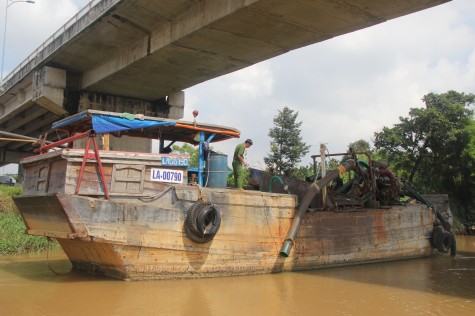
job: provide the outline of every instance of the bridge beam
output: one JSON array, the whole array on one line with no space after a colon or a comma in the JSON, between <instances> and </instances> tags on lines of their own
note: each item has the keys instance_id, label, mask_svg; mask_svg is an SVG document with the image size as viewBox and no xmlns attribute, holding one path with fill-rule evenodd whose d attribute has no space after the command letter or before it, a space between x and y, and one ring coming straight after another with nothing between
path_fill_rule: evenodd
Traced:
<instances>
[{"instance_id":1,"label":"bridge beam","mask_svg":"<svg viewBox=\"0 0 475 316\"><path fill-rule=\"evenodd\" d=\"M165 97L158 100L152 101L141 99L80 90L81 76L55 67L44 66L33 71L31 75L24 78L20 84L10 89L8 93L0 96L0 131L8 132L37 138L41 135L49 134L47 139L53 141L60 136L51 130L51 124L65 116L89 109L116 112L124 112L177 119L183 118L184 112L184 92L180 91L172 93ZM23 156L32 154L32 144L8 140L0 140L0 148L4 151L0 152L0 164L17 163ZM124 138L111 140L110 149L151 152L151 144L149 140L128 139ZM84 145L79 142L79 146Z\"/></svg>"},{"instance_id":2,"label":"bridge beam","mask_svg":"<svg viewBox=\"0 0 475 316\"><path fill-rule=\"evenodd\" d=\"M0 166L2 166L13 163L19 163L20 159L28 156L32 156L34 154L32 153L25 153L13 151L3 150L4 151L0 151Z\"/></svg>"},{"instance_id":3,"label":"bridge beam","mask_svg":"<svg viewBox=\"0 0 475 316\"><path fill-rule=\"evenodd\" d=\"M88 108L117 112L139 113L178 119L183 117L184 95L181 91L194 85L304 46L316 43L401 16L450 1L441 0L232 0L95 0L50 37L7 77L0 90L0 130L35 137L48 131L49 141L60 136L50 131L50 123L67 115ZM28 146L1 140L0 149L7 152L15 149L20 152L29 150Z\"/></svg>"},{"instance_id":4,"label":"bridge beam","mask_svg":"<svg viewBox=\"0 0 475 316\"><path fill-rule=\"evenodd\" d=\"M102 63L83 72L82 88L107 91L105 84L109 85L113 81L116 89L119 85L126 95L133 96L140 95L148 99L156 98L157 84L162 90L176 80L180 75L178 69L187 63L194 62L186 57L192 52L201 54L204 69L208 68L201 76L205 76L212 68L221 69L222 74L249 66L254 63L256 46L274 56L286 52L286 49L252 40L246 40L240 36L233 36L229 33L213 30L211 24L259 1L260 0L234 1L222 1L197 2L187 10L167 22L157 24L156 28L150 30L144 29L123 17L112 15L107 17L110 23L119 27L142 35L133 43L121 49ZM140 68L149 67L153 71L165 74L160 82L141 84L140 94L131 87L123 84L121 77L127 76L130 71L134 72L134 67ZM203 48L191 39L189 43L182 43L182 39L207 27L208 32L213 32L222 41L213 41L214 47ZM233 57L230 49L233 45L226 48L226 43L234 42L248 42L246 46L239 49L241 54L240 58ZM218 57L224 50L226 51L227 58ZM176 73L169 73L172 68L177 68ZM146 75L142 77L144 83L148 80ZM190 69L195 68L196 64L190 64ZM131 70L127 70L131 65L135 65ZM143 93L148 86L149 92ZM197 77L197 82L204 81ZM212 50L222 50L218 53ZM173 76L175 80L168 80ZM210 66L214 63L214 67Z\"/></svg>"}]
</instances>

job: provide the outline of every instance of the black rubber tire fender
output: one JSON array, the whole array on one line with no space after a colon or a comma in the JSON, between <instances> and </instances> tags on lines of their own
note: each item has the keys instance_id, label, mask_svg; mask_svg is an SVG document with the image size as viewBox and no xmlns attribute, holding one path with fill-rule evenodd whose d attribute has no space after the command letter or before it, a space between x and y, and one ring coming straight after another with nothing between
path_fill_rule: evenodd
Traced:
<instances>
[{"instance_id":1,"label":"black rubber tire fender","mask_svg":"<svg viewBox=\"0 0 475 316\"><path fill-rule=\"evenodd\" d=\"M197 220L198 211L206 205L206 203L202 201L197 201L188 209L185 221L185 227L188 227L191 231L192 233L196 235L200 235L200 233L196 224Z\"/></svg>"},{"instance_id":2,"label":"black rubber tire fender","mask_svg":"<svg viewBox=\"0 0 475 316\"><path fill-rule=\"evenodd\" d=\"M197 226L199 231L204 233L202 235L214 235L218 232L221 222L221 218L220 214L213 205L207 204L199 210L199 213L197 217Z\"/></svg>"},{"instance_id":3,"label":"black rubber tire fender","mask_svg":"<svg viewBox=\"0 0 475 316\"><path fill-rule=\"evenodd\" d=\"M438 251L442 253L446 253L451 249L452 245L452 237L450 233L444 230L438 235L437 240L437 247Z\"/></svg>"},{"instance_id":4,"label":"black rubber tire fender","mask_svg":"<svg viewBox=\"0 0 475 316\"><path fill-rule=\"evenodd\" d=\"M184 224L185 228L185 232L189 239L195 242L200 243L206 243L212 240L218 231L221 223L221 215L212 204L201 202L203 201L198 201L192 205L188 211L186 219Z\"/></svg>"},{"instance_id":5,"label":"black rubber tire fender","mask_svg":"<svg viewBox=\"0 0 475 316\"><path fill-rule=\"evenodd\" d=\"M450 252L451 250L451 256L456 256L457 251L456 244L456 236L454 232L452 230L450 233L452 241L451 247Z\"/></svg>"},{"instance_id":6,"label":"black rubber tire fender","mask_svg":"<svg viewBox=\"0 0 475 316\"><path fill-rule=\"evenodd\" d=\"M443 228L440 226L435 226L433 230L431 236L430 241L433 248L437 248L439 236L443 233Z\"/></svg>"}]
</instances>

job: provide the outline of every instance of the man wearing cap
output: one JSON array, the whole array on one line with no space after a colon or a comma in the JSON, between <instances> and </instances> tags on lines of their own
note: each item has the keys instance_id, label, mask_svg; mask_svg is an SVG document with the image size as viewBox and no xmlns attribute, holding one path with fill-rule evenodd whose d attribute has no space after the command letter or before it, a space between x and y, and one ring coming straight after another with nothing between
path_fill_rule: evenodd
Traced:
<instances>
[{"instance_id":1,"label":"man wearing cap","mask_svg":"<svg viewBox=\"0 0 475 316\"><path fill-rule=\"evenodd\" d=\"M238 144L235 149L233 158L232 167L233 165L234 175L235 187L241 190L242 190L243 183L245 175L244 172L244 168L242 167L247 167L247 164L244 159L244 156L246 149L250 147L253 143L251 139L246 139L245 143Z\"/></svg>"}]
</instances>

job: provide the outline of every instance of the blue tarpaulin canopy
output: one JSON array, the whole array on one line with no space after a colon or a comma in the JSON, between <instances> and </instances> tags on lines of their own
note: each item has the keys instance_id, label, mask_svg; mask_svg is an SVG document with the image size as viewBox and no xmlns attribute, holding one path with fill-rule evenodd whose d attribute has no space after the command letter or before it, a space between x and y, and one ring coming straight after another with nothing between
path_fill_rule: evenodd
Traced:
<instances>
[{"instance_id":1,"label":"blue tarpaulin canopy","mask_svg":"<svg viewBox=\"0 0 475 316\"><path fill-rule=\"evenodd\" d=\"M87 117L90 117L92 121L92 129L97 133L108 133L121 131L155 127L160 126L172 126L176 124L176 122L170 121L151 120L143 119L136 119L133 115L131 116L124 115L123 117L119 116L114 116L99 114L92 114L88 116L86 114L88 113L81 113L80 115L74 116L66 120L53 124L53 129L55 129L70 125L76 122L83 121Z\"/></svg>"},{"instance_id":2,"label":"blue tarpaulin canopy","mask_svg":"<svg viewBox=\"0 0 475 316\"><path fill-rule=\"evenodd\" d=\"M94 129L96 133L107 133L126 130L138 129L154 127L161 126L169 126L176 125L176 122L161 121L141 120L137 119L131 120L121 117L105 116L101 116L93 115L92 118L93 129Z\"/></svg>"},{"instance_id":3,"label":"blue tarpaulin canopy","mask_svg":"<svg viewBox=\"0 0 475 316\"><path fill-rule=\"evenodd\" d=\"M236 129L218 125L193 122L163 118L146 116L140 114L120 113L92 110L88 110L63 119L53 124L52 128L58 130L65 131L72 135L76 133L81 133L93 130L98 134L109 133L114 136L127 136L175 141L197 144L199 142L196 137L201 132L206 133L205 137L211 142L219 141L231 138L239 137L240 132Z\"/></svg>"}]
</instances>

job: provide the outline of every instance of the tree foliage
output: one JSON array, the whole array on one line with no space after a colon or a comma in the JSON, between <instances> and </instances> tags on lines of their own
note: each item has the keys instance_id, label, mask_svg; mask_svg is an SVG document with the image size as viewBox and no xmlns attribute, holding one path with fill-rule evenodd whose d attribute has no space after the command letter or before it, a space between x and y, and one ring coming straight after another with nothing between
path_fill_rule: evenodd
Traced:
<instances>
[{"instance_id":1,"label":"tree foliage","mask_svg":"<svg viewBox=\"0 0 475 316\"><path fill-rule=\"evenodd\" d=\"M356 140L358 141L353 142L348 145L348 150L349 152L351 148L354 152L359 153L358 155L357 153L357 158L358 160L362 160L368 162L368 156L360 153L367 153L370 152L371 148L370 143L367 141L362 139Z\"/></svg>"},{"instance_id":2,"label":"tree foliage","mask_svg":"<svg viewBox=\"0 0 475 316\"><path fill-rule=\"evenodd\" d=\"M424 193L448 193L462 203L467 212L474 203L475 193L474 169L475 163L475 148L473 112L470 107L474 103L475 95L448 91L447 93L439 94L430 93L423 98L426 108L411 108L408 117L400 117L400 121L391 128L385 126L381 132L376 132L374 145L381 155L397 170L404 175Z\"/></svg>"},{"instance_id":3,"label":"tree foliage","mask_svg":"<svg viewBox=\"0 0 475 316\"><path fill-rule=\"evenodd\" d=\"M349 144L348 147L349 148L354 148L352 149L356 152L366 152L370 151L370 145L368 141L361 139L359 140L358 140Z\"/></svg>"},{"instance_id":4,"label":"tree foliage","mask_svg":"<svg viewBox=\"0 0 475 316\"><path fill-rule=\"evenodd\" d=\"M298 113L285 106L282 110L278 110L278 115L273 118L274 127L270 129L268 136L272 139L271 144L271 152L264 160L268 170L271 172L287 176L296 176L299 172L299 167L297 166L303 156L307 154L310 147L302 140L300 127L303 122L297 122Z\"/></svg>"},{"instance_id":5,"label":"tree foliage","mask_svg":"<svg viewBox=\"0 0 475 316\"><path fill-rule=\"evenodd\" d=\"M313 164L309 164L308 166L300 166L294 171L293 176L298 179L303 180L304 180L308 177L313 175L314 174L313 169Z\"/></svg>"},{"instance_id":6,"label":"tree foliage","mask_svg":"<svg viewBox=\"0 0 475 316\"><path fill-rule=\"evenodd\" d=\"M189 144L183 142L182 146L176 145L172 145L172 150L177 153L184 154L189 154L190 156L190 162L189 167L192 168L197 168L198 166L199 147L195 147Z\"/></svg>"}]
</instances>

